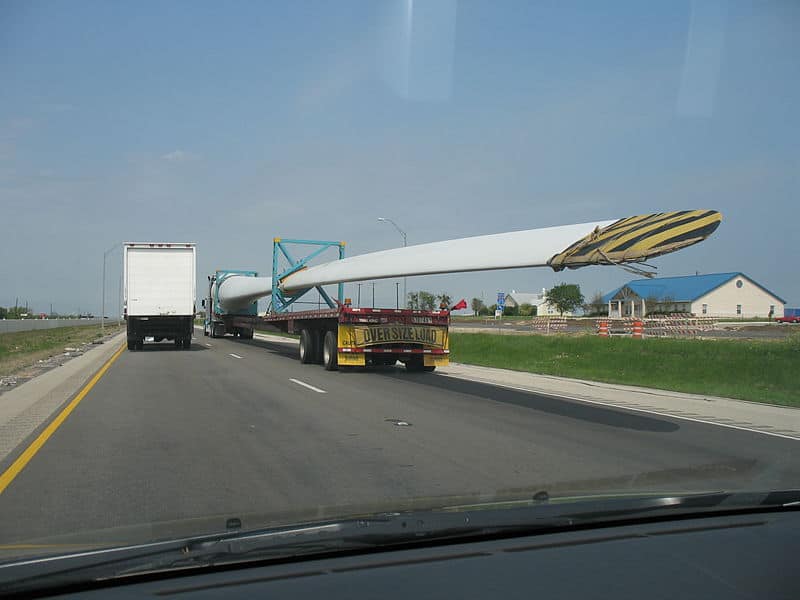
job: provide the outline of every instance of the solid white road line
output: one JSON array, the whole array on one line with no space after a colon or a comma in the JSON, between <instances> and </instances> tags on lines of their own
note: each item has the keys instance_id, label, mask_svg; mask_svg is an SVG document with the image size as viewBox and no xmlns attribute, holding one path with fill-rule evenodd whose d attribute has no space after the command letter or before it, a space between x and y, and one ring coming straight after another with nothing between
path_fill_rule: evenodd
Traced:
<instances>
[{"instance_id":1,"label":"solid white road line","mask_svg":"<svg viewBox=\"0 0 800 600\"><path fill-rule=\"evenodd\" d=\"M233 353L229 353L229 356L231 356L238 359L242 359L243 357Z\"/></svg>"},{"instance_id":2,"label":"solid white road line","mask_svg":"<svg viewBox=\"0 0 800 600\"><path fill-rule=\"evenodd\" d=\"M299 385L309 389L318 393L326 393L326 391L296 379L292 378L289 379L289 380Z\"/></svg>"}]
</instances>

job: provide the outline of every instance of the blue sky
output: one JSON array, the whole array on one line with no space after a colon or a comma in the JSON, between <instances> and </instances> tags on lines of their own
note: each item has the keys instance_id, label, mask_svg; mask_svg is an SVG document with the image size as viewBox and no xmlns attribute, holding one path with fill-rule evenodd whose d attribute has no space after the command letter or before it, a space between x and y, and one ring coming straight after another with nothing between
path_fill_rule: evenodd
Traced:
<instances>
[{"instance_id":1,"label":"blue sky","mask_svg":"<svg viewBox=\"0 0 800 600\"><path fill-rule=\"evenodd\" d=\"M407 230L410 243L688 208L721 209L726 220L705 244L654 261L664 276L742 270L795 305L800 305L800 279L796 276L800 109L800 4L793 2L698 1L651 3L476 2L388 0L356 2L6 2L0 4L0 160L0 306L26 300L39 310L99 310L102 252L121 240L196 241L200 278L217 268L269 270L273 236L347 240L349 255L400 245L400 236L376 217L391 217ZM580 283L586 295L609 290L632 278L618 268L596 268L556 274L544 269L412 278L408 289L446 290L455 297L492 296L499 290L535 291L562 281ZM109 298L115 298L121 260L118 252L109 259ZM394 280L377 283L377 304L394 305Z\"/></svg>"}]
</instances>

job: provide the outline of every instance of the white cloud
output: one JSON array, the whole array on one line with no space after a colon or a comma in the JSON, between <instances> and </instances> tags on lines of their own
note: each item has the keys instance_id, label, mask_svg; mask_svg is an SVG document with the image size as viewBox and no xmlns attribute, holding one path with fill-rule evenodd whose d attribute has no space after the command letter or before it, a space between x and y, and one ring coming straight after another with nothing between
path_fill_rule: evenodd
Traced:
<instances>
[{"instance_id":1,"label":"white cloud","mask_svg":"<svg viewBox=\"0 0 800 600\"><path fill-rule=\"evenodd\" d=\"M172 162L184 162L197 159L198 157L191 153L178 149L176 149L161 156L161 159Z\"/></svg>"}]
</instances>

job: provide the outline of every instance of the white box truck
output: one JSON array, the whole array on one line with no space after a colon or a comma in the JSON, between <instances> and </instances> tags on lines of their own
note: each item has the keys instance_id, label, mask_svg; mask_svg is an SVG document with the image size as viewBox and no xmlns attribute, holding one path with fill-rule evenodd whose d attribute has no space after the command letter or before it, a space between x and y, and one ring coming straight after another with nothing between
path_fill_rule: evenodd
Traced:
<instances>
[{"instance_id":1,"label":"white box truck","mask_svg":"<svg viewBox=\"0 0 800 600\"><path fill-rule=\"evenodd\" d=\"M154 341L173 340L177 349L190 349L195 316L196 276L196 248L194 243L144 243L125 242L124 247L124 312L127 325L127 344L129 350L142 350L145 337L152 337Z\"/></svg>"}]
</instances>

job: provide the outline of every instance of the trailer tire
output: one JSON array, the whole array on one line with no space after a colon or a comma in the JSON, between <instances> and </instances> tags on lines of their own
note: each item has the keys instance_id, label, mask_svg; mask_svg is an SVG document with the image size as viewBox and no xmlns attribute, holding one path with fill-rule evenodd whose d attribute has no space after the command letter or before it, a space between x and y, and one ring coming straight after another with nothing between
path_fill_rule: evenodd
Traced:
<instances>
[{"instance_id":1,"label":"trailer tire","mask_svg":"<svg viewBox=\"0 0 800 600\"><path fill-rule=\"evenodd\" d=\"M313 364L323 364L324 331L319 329L310 330L314 345Z\"/></svg>"},{"instance_id":2,"label":"trailer tire","mask_svg":"<svg viewBox=\"0 0 800 600\"><path fill-rule=\"evenodd\" d=\"M425 368L423 358L420 356L409 359L405 364L407 372L422 372L431 368L426 366Z\"/></svg>"},{"instance_id":3,"label":"trailer tire","mask_svg":"<svg viewBox=\"0 0 800 600\"><path fill-rule=\"evenodd\" d=\"M335 371L338 367L338 346L337 333L334 331L327 331L325 334L323 348L323 364L326 371Z\"/></svg>"},{"instance_id":4,"label":"trailer tire","mask_svg":"<svg viewBox=\"0 0 800 600\"><path fill-rule=\"evenodd\" d=\"M314 342L314 337L308 329L302 329L300 334L299 347L299 356L301 364L313 364L316 353L316 350Z\"/></svg>"},{"instance_id":5,"label":"trailer tire","mask_svg":"<svg viewBox=\"0 0 800 600\"><path fill-rule=\"evenodd\" d=\"M252 340L254 336L254 330L252 329L240 329L240 337L243 339Z\"/></svg>"}]
</instances>

